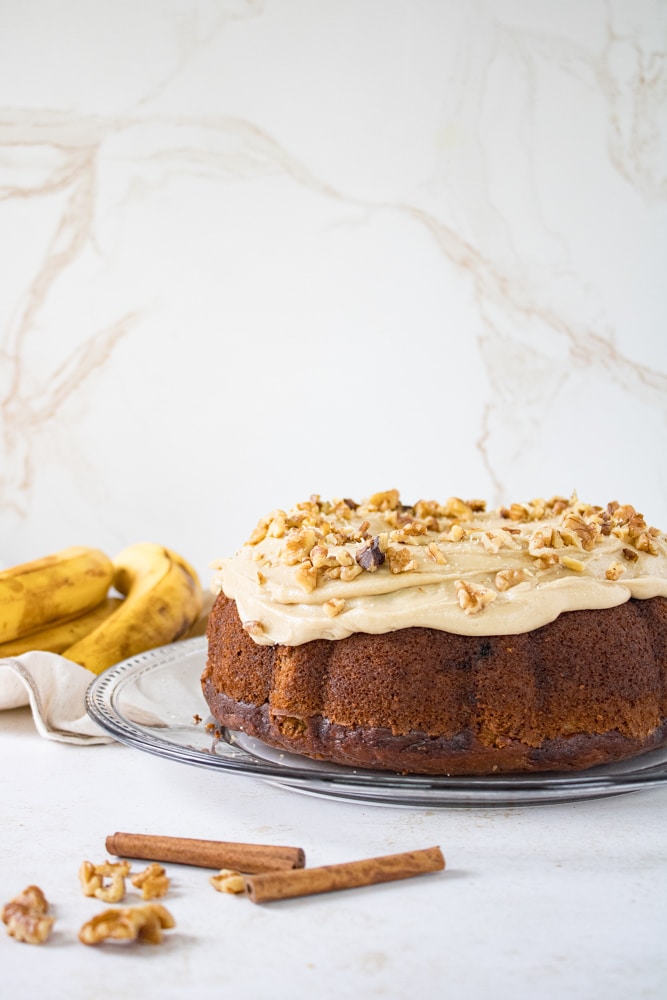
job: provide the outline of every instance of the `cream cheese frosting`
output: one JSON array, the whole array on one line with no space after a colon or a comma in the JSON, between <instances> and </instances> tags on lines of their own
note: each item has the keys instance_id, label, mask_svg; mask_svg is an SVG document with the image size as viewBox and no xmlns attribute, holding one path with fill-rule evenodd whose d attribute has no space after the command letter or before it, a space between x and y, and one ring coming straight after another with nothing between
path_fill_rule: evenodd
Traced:
<instances>
[{"instance_id":1,"label":"cream cheese frosting","mask_svg":"<svg viewBox=\"0 0 667 1000\"><path fill-rule=\"evenodd\" d=\"M614 607L632 598L667 597L667 535L652 526L631 505L612 502L603 507L581 502L577 496L540 499L487 511L485 501L450 498L444 503L422 500L412 505L403 504L396 489L375 494L359 504L347 499L322 500L318 495L287 510L276 510L260 521L250 538L233 557L214 563L213 589L234 600L245 629L258 644L298 645L316 639L338 640L356 632L379 634L413 626L434 628L465 635L503 635L532 631L567 611Z\"/></svg>"}]
</instances>

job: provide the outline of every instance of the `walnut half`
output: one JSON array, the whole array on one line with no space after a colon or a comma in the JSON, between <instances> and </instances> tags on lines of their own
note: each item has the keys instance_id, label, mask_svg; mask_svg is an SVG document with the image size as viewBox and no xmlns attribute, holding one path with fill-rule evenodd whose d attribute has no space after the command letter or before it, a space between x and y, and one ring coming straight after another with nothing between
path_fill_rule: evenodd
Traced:
<instances>
[{"instance_id":1,"label":"walnut half","mask_svg":"<svg viewBox=\"0 0 667 1000\"><path fill-rule=\"evenodd\" d=\"M176 924L171 914L163 905L156 903L149 903L141 906L108 909L97 915L83 925L79 932L79 940L86 945L97 945L107 941L136 941L159 945L163 939L163 929L172 929Z\"/></svg>"},{"instance_id":2,"label":"walnut half","mask_svg":"<svg viewBox=\"0 0 667 1000\"><path fill-rule=\"evenodd\" d=\"M497 595L495 591L488 588L461 580L456 580L455 584L458 602L462 610L467 614L476 614L483 610L486 606L495 600Z\"/></svg>"},{"instance_id":3,"label":"walnut half","mask_svg":"<svg viewBox=\"0 0 667 1000\"><path fill-rule=\"evenodd\" d=\"M79 870L79 878L82 889L85 896L94 897L106 902L116 903L123 899L125 892L125 879L130 873L131 866L128 861L116 862L106 862L99 865L94 865L88 861L83 861Z\"/></svg>"},{"instance_id":4,"label":"walnut half","mask_svg":"<svg viewBox=\"0 0 667 1000\"><path fill-rule=\"evenodd\" d=\"M40 944L45 942L50 935L54 922L54 918L48 915L48 903L41 889L35 885L30 885L21 893L3 907L0 916L7 927L7 933L18 941L31 944Z\"/></svg>"},{"instance_id":5,"label":"walnut half","mask_svg":"<svg viewBox=\"0 0 667 1000\"><path fill-rule=\"evenodd\" d=\"M134 887L141 889L142 899L147 900L163 896L167 893L170 883L170 881L163 866L156 862L152 862L142 871L132 876L131 881Z\"/></svg>"}]
</instances>

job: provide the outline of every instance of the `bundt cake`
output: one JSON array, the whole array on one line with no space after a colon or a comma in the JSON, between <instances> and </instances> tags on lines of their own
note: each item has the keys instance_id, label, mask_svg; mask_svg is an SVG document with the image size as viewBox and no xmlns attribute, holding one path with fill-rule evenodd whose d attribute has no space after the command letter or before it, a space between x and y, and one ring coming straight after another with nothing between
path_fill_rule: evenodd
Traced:
<instances>
[{"instance_id":1,"label":"bundt cake","mask_svg":"<svg viewBox=\"0 0 667 1000\"><path fill-rule=\"evenodd\" d=\"M352 766L409 773L462 775L575 770L640 754L667 744L667 538L630 505L593 506L574 497L537 500L488 511L483 500L404 503L393 489L357 503L347 499L324 501L318 496L264 518L235 556L216 563L215 600L208 624L208 655L201 686L213 716L223 727L243 731L278 749Z\"/></svg>"}]
</instances>

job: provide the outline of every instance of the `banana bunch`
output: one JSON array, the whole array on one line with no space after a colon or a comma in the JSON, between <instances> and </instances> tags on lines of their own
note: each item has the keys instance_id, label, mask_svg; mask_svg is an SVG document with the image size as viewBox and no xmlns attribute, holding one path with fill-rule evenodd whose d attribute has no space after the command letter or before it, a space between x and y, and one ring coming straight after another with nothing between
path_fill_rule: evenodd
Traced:
<instances>
[{"instance_id":1,"label":"banana bunch","mask_svg":"<svg viewBox=\"0 0 667 1000\"><path fill-rule=\"evenodd\" d=\"M203 605L203 594L196 571L177 553L154 543L140 543L127 547L112 560L96 549L82 547L65 549L53 555L0 572L0 657L18 655L29 650L44 650L56 652L96 673L125 658L196 632Z\"/></svg>"}]
</instances>

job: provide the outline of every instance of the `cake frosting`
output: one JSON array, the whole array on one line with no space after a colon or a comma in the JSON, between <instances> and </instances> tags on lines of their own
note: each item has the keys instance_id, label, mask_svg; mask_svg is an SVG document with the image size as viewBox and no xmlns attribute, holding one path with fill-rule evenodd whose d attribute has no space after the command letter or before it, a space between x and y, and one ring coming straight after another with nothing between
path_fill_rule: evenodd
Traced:
<instances>
[{"instance_id":1,"label":"cake frosting","mask_svg":"<svg viewBox=\"0 0 667 1000\"><path fill-rule=\"evenodd\" d=\"M214 564L213 588L234 601L245 630L257 644L298 646L316 639L342 639L355 633L380 634L415 626L472 636L527 633L555 620L562 612L613 608L633 598L667 597L667 535L649 524L633 506L614 501L603 507L560 496L488 510L485 502L451 497L443 503L422 500L410 505L402 503L399 492L394 489L372 495L360 504L348 499L322 500L318 495L287 510L278 509L262 519L239 552Z\"/></svg>"}]
</instances>

